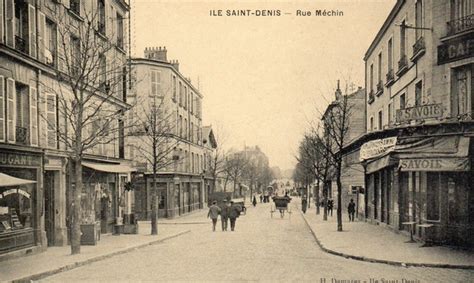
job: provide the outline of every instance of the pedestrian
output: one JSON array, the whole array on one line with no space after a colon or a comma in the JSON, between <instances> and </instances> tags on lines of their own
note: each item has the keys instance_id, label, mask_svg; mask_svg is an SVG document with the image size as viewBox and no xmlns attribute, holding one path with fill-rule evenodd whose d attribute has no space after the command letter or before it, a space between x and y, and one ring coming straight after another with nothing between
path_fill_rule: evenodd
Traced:
<instances>
[{"instance_id":1,"label":"pedestrian","mask_svg":"<svg viewBox=\"0 0 474 283\"><path fill-rule=\"evenodd\" d=\"M236 220L239 216L241 211L241 209L239 205L235 205L233 201L230 202L229 216L231 228L231 231L234 231L236 222Z\"/></svg>"},{"instance_id":2,"label":"pedestrian","mask_svg":"<svg viewBox=\"0 0 474 283\"><path fill-rule=\"evenodd\" d=\"M307 201L306 196L303 196L302 201L302 209L303 213L306 213L307 207Z\"/></svg>"},{"instance_id":3,"label":"pedestrian","mask_svg":"<svg viewBox=\"0 0 474 283\"><path fill-rule=\"evenodd\" d=\"M257 197L253 196L253 200L252 203L254 207L256 206L257 202L256 198Z\"/></svg>"},{"instance_id":4,"label":"pedestrian","mask_svg":"<svg viewBox=\"0 0 474 283\"><path fill-rule=\"evenodd\" d=\"M333 206L334 204L332 199L329 199L327 203L327 207L328 215L329 213L332 218L333 215Z\"/></svg>"},{"instance_id":5,"label":"pedestrian","mask_svg":"<svg viewBox=\"0 0 474 283\"><path fill-rule=\"evenodd\" d=\"M349 221L355 222L354 221L355 208L355 204L353 200L354 199L351 199L349 205L348 205Z\"/></svg>"},{"instance_id":6,"label":"pedestrian","mask_svg":"<svg viewBox=\"0 0 474 283\"><path fill-rule=\"evenodd\" d=\"M263 194L260 194L260 203L264 202L263 201Z\"/></svg>"},{"instance_id":7,"label":"pedestrian","mask_svg":"<svg viewBox=\"0 0 474 283\"><path fill-rule=\"evenodd\" d=\"M230 205L227 201L228 200L224 200L224 204L221 210L220 216L221 214L222 231L227 231L229 215Z\"/></svg>"},{"instance_id":8,"label":"pedestrian","mask_svg":"<svg viewBox=\"0 0 474 283\"><path fill-rule=\"evenodd\" d=\"M211 207L210 205L209 211L207 217L210 218L211 218L213 226L213 232L215 232L217 220L219 215L221 211L221 209L217 205L217 201L213 201Z\"/></svg>"}]
</instances>

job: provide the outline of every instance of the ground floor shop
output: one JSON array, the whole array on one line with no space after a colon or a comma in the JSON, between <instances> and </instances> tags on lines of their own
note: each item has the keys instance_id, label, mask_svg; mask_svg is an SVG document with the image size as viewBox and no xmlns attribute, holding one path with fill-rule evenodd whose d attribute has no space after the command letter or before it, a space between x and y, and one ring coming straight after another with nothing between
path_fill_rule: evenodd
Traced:
<instances>
[{"instance_id":1,"label":"ground floor shop","mask_svg":"<svg viewBox=\"0 0 474 283\"><path fill-rule=\"evenodd\" d=\"M462 246L474 246L474 238L470 236L474 231L474 189L472 184L474 173L471 164L473 159L471 138L461 135L445 135L447 136L399 137L396 143L389 152L365 162L366 176L365 174L366 190L363 196L365 201L365 218L370 222L386 226L398 231L413 233L414 237L429 242Z\"/></svg>"},{"instance_id":2,"label":"ground floor shop","mask_svg":"<svg viewBox=\"0 0 474 283\"><path fill-rule=\"evenodd\" d=\"M38 151L21 150L14 148L2 148L0 151L0 254L4 255L13 252L20 254L32 253L35 250L41 250L45 248L46 244L46 237L44 230L42 198L42 179L43 157L42 153Z\"/></svg>"},{"instance_id":3,"label":"ground floor shop","mask_svg":"<svg viewBox=\"0 0 474 283\"><path fill-rule=\"evenodd\" d=\"M187 175L161 174L156 177L156 192L158 207L158 218L170 218L185 214L203 208L207 197L207 190L206 183L209 186L201 176ZM143 174L133 178L133 182L135 201L134 212L138 219L145 220L150 219L152 210L152 200L154 184L152 175L148 174Z\"/></svg>"}]
</instances>

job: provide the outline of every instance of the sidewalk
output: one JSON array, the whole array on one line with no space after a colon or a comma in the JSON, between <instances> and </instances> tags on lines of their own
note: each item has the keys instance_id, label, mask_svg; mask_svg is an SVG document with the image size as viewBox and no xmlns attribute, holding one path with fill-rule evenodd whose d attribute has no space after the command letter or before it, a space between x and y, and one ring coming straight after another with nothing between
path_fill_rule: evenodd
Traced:
<instances>
[{"instance_id":1,"label":"sidewalk","mask_svg":"<svg viewBox=\"0 0 474 283\"><path fill-rule=\"evenodd\" d=\"M139 234L135 235L123 235L116 236L108 234L102 235L100 240L96 246L81 246L81 254L72 256L70 253L70 246L58 247L48 247L46 251L38 254L12 259L0 263L0 282L11 281L25 281L36 280L48 275L50 275L103 259L139 248L158 243L181 235L190 232L189 227L165 225L167 226L159 226L158 231L159 235L155 236L150 235L151 228L149 223L139 223ZM182 217L183 220L188 217Z\"/></svg>"},{"instance_id":2,"label":"sidewalk","mask_svg":"<svg viewBox=\"0 0 474 283\"><path fill-rule=\"evenodd\" d=\"M422 243L407 243L409 236L395 233L387 228L359 221L353 222L348 222L348 216L343 213L343 232L337 232L337 219L335 210L332 217L328 215L328 221L323 221L323 215L316 215L314 206L311 206L303 216L322 249L329 253L360 260L410 266L424 266L439 267L462 268L474 269L474 254L472 251L458 250L443 246L421 247ZM295 202L300 210L300 203Z\"/></svg>"}]
</instances>

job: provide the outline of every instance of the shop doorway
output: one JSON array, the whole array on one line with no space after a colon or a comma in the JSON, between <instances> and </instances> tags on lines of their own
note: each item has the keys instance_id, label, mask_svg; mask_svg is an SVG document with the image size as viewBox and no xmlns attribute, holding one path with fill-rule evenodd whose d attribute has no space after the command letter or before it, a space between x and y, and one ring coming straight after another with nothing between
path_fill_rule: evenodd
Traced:
<instances>
[{"instance_id":1,"label":"shop doorway","mask_svg":"<svg viewBox=\"0 0 474 283\"><path fill-rule=\"evenodd\" d=\"M52 171L46 171L44 177L44 188L45 188L44 192L45 214L45 226L47 241L48 246L53 246L55 243L55 197L54 199L55 192L55 188L57 183L56 178L58 172Z\"/></svg>"}]
</instances>

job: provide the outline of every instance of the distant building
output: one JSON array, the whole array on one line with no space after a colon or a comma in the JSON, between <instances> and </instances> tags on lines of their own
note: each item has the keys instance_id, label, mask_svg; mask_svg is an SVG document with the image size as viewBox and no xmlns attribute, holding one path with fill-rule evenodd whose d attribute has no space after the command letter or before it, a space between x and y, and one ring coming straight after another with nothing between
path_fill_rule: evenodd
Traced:
<instances>
[{"instance_id":1,"label":"distant building","mask_svg":"<svg viewBox=\"0 0 474 283\"><path fill-rule=\"evenodd\" d=\"M159 162L166 162L164 168L159 168L158 181L159 217L173 217L184 214L203 207L206 196L207 190L204 186L205 170L204 172L205 156L209 149L203 142L202 115L202 95L189 79L179 72L179 61L168 61L166 47L145 48L145 58L135 58L130 60L136 81L134 92L130 94L129 99L134 101L141 105L150 106L154 100L159 102L158 106L168 121L171 131L169 135L173 137L170 142L174 144L174 148L165 160ZM136 148L140 146L146 148L143 138L147 134L143 131L136 131L127 141L128 156L141 171L135 180L137 187L135 191L135 210L140 219L148 219L151 214L152 163L144 160ZM144 113L137 107L132 120L136 121L143 118Z\"/></svg>"}]
</instances>

